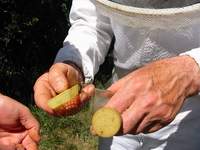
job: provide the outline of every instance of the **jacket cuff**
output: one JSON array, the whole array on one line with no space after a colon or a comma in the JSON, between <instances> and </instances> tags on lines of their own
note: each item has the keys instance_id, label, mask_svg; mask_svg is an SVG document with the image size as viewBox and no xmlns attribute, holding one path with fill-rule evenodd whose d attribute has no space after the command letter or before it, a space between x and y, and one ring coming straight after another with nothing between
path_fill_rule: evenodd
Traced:
<instances>
[{"instance_id":1,"label":"jacket cuff","mask_svg":"<svg viewBox=\"0 0 200 150\"><path fill-rule=\"evenodd\" d=\"M199 67L200 69L200 47L198 48L196 48L186 52L179 54L182 55L187 55L191 57L195 60Z\"/></svg>"}]
</instances>

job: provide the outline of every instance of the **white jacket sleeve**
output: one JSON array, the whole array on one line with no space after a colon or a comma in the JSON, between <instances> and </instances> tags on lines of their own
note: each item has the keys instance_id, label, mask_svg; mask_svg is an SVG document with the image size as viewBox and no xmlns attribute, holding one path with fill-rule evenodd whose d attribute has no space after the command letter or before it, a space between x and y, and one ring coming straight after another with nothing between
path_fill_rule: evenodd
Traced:
<instances>
[{"instance_id":1,"label":"white jacket sleeve","mask_svg":"<svg viewBox=\"0 0 200 150\"><path fill-rule=\"evenodd\" d=\"M191 57L195 60L199 67L200 69L200 47L193 49L184 53L179 54L182 55L187 55Z\"/></svg>"},{"instance_id":2,"label":"white jacket sleeve","mask_svg":"<svg viewBox=\"0 0 200 150\"><path fill-rule=\"evenodd\" d=\"M65 40L64 41L64 47L60 49L56 57L55 62L70 61L75 63L82 68L85 78L85 82L89 82L94 79L94 75L98 72L99 66L103 63L109 49L110 45L113 35L111 27L109 18L108 18L97 13L95 5L95 1L91 0L73 0L73 1L70 13L70 19L71 27Z\"/></svg>"}]
</instances>

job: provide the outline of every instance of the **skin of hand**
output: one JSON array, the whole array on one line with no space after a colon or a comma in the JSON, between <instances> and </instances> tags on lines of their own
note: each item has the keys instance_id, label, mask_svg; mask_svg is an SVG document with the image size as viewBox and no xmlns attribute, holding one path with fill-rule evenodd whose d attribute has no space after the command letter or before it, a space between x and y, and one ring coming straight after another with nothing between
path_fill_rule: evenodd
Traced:
<instances>
[{"instance_id":1,"label":"skin of hand","mask_svg":"<svg viewBox=\"0 0 200 150\"><path fill-rule=\"evenodd\" d=\"M34 95L35 101L37 106L52 115L56 115L58 114L54 113L52 109L48 107L47 102L48 104L48 100L65 90L76 84L81 82L80 79L81 74L78 68L71 64L70 65L65 63L57 63L53 65L52 66L47 73L45 73L38 78L34 86ZM89 100L90 98L94 93L94 86L91 84L89 84L81 88L80 97L81 104L83 104Z\"/></svg>"},{"instance_id":2,"label":"skin of hand","mask_svg":"<svg viewBox=\"0 0 200 150\"><path fill-rule=\"evenodd\" d=\"M0 150L13 150L17 149L18 146L27 150L37 150L37 146L39 142L40 138L39 131L39 124L38 122L31 113L27 107L9 97L0 94Z\"/></svg>"},{"instance_id":3,"label":"skin of hand","mask_svg":"<svg viewBox=\"0 0 200 150\"><path fill-rule=\"evenodd\" d=\"M158 130L170 123L175 117L178 112L182 106L186 98L197 93L200 89L200 72L199 67L196 63L191 57L187 56L178 56L176 57L168 58L152 62L137 70L130 73L126 76L122 78L108 88L113 94L113 95L105 107L109 107L114 108L121 113L121 115L123 122L121 134L127 134L150 133Z\"/></svg>"}]
</instances>

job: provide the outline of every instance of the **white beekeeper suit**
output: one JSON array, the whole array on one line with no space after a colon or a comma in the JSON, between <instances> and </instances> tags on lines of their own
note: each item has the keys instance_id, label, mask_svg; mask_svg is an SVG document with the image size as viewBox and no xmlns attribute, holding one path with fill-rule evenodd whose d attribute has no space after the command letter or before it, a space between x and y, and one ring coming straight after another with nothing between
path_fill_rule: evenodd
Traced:
<instances>
[{"instance_id":1,"label":"white beekeeper suit","mask_svg":"<svg viewBox=\"0 0 200 150\"><path fill-rule=\"evenodd\" d=\"M113 53L114 61L114 65L113 81L117 79L153 60L185 54L191 55L200 66L200 0L125 0L115 0L111 1L103 0L98 0L98 2L91 0L73 0L70 16L70 20L72 25L64 42L64 47L58 53L55 62L59 62L69 60L74 62L82 68L85 76L86 82L90 82L98 71L100 64L102 64L109 49L112 38L115 37L115 41ZM167 126L156 132L149 134L115 136L111 139L100 139L99 150L134 150L138 149L147 150L195 150L200 149L200 135L198 132L200 128L200 96L197 95L189 98L184 104L181 110L173 121ZM157 8L152 11L148 10L152 8ZM185 7L180 9L174 7ZM169 6L171 9L164 8Z\"/></svg>"}]
</instances>

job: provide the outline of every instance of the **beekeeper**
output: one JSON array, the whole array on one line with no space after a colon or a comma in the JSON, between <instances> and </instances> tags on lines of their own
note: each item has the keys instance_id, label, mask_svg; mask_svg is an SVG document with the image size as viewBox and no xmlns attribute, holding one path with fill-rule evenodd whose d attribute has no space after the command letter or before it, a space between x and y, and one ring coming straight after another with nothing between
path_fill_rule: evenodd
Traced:
<instances>
[{"instance_id":1,"label":"beekeeper","mask_svg":"<svg viewBox=\"0 0 200 150\"><path fill-rule=\"evenodd\" d=\"M120 112L123 121L122 134L113 138L99 139L99 150L134 150L138 149L147 150L197 150L200 146L200 136L199 132L200 126L200 98L198 94L200 87L200 14L200 0L115 0L111 1L107 0L73 0L70 16L71 26L63 46L58 53L54 64L47 73L43 74L37 81L34 87L36 105L53 115L53 111L46 105L49 98L78 82L84 81L87 83L91 83L100 66L104 61L109 49L112 39L115 38L113 53L114 60L113 83L107 88L114 94L105 106L114 108ZM90 98L91 90L91 86L89 85L83 89L84 93L81 99L83 103Z\"/></svg>"}]
</instances>

